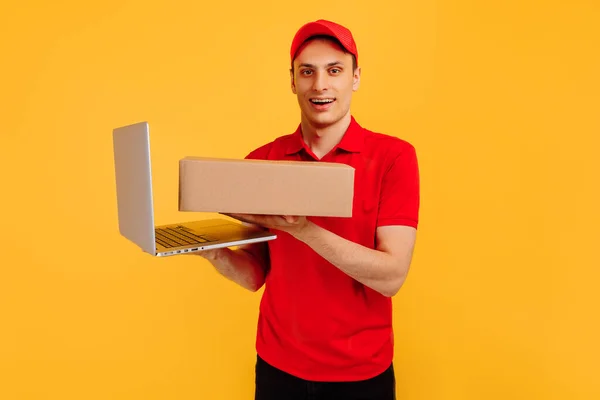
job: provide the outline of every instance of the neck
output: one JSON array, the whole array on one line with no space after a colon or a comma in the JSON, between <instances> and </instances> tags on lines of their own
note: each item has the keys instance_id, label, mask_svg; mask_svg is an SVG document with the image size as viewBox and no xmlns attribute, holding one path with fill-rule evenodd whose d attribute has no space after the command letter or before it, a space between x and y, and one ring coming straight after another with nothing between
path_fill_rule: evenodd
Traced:
<instances>
[{"instance_id":1,"label":"neck","mask_svg":"<svg viewBox=\"0 0 600 400\"><path fill-rule=\"evenodd\" d=\"M303 115L301 119L301 127L303 139L307 145L311 150L319 159L328 153L341 141L349 126L351 121L351 115L349 111L343 118L333 124L327 125L319 125L309 122Z\"/></svg>"}]
</instances>

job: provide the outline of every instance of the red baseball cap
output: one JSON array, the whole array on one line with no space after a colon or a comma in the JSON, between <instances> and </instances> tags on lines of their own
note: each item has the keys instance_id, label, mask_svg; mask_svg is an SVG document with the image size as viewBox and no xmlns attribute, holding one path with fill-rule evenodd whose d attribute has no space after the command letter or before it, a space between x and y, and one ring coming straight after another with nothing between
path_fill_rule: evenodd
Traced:
<instances>
[{"instance_id":1,"label":"red baseball cap","mask_svg":"<svg viewBox=\"0 0 600 400\"><path fill-rule=\"evenodd\" d=\"M307 23L300 28L293 39L290 52L290 55L292 62L295 58L298 51L305 41L309 38L316 35L326 35L336 38L346 50L355 56L357 62L358 64L358 53L356 44L350 30L343 26L333 22L321 19L316 21Z\"/></svg>"}]
</instances>

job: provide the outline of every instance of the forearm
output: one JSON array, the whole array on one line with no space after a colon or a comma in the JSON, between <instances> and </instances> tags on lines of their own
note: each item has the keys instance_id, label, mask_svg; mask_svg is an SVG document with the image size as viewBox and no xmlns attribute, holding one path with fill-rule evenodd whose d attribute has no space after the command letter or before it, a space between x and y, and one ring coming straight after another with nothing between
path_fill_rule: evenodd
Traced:
<instances>
[{"instance_id":1,"label":"forearm","mask_svg":"<svg viewBox=\"0 0 600 400\"><path fill-rule=\"evenodd\" d=\"M383 251L369 248L353 242L324 229L313 223L308 223L304 229L296 234L297 238L305 243L326 260L345 273L359 282L384 295L390 297L396 294L404 282L407 274L409 261L398 259Z\"/></svg>"},{"instance_id":2,"label":"forearm","mask_svg":"<svg viewBox=\"0 0 600 400\"><path fill-rule=\"evenodd\" d=\"M259 290L264 285L266 270L265 260L258 257L246 248L241 247L235 250L228 248L221 249L206 259L212 264L219 273L228 279L253 292Z\"/></svg>"}]
</instances>

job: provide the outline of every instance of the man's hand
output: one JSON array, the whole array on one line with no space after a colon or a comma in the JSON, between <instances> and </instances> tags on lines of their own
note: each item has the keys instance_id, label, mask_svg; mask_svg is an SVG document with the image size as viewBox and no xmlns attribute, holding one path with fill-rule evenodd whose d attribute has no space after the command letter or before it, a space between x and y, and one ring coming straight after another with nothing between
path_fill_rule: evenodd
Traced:
<instances>
[{"instance_id":1,"label":"man's hand","mask_svg":"<svg viewBox=\"0 0 600 400\"><path fill-rule=\"evenodd\" d=\"M228 250L225 248L217 248L215 249L211 249L188 253L183 253L186 255L200 256L212 262L217 260Z\"/></svg>"},{"instance_id":2,"label":"man's hand","mask_svg":"<svg viewBox=\"0 0 600 400\"><path fill-rule=\"evenodd\" d=\"M234 250L228 247L206 250L186 254L203 257L211 263L219 273L232 281L253 292L261 288L265 281L266 274L269 268L267 256L267 249L265 243L255 243L240 246Z\"/></svg>"},{"instance_id":3,"label":"man's hand","mask_svg":"<svg viewBox=\"0 0 600 400\"><path fill-rule=\"evenodd\" d=\"M307 218L303 216L287 216L267 215L245 214L224 214L226 215L243 222L258 225L266 228L275 229L294 235L302 231L308 224Z\"/></svg>"}]
</instances>

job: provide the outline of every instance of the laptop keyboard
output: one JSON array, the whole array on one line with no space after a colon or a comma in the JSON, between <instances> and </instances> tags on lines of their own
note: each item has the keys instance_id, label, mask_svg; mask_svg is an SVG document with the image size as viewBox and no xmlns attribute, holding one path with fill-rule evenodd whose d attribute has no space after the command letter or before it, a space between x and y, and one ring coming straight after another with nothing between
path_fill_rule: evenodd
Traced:
<instances>
[{"instance_id":1,"label":"laptop keyboard","mask_svg":"<svg viewBox=\"0 0 600 400\"><path fill-rule=\"evenodd\" d=\"M156 243L166 248L170 248L189 245L207 243L215 240L205 235L197 235L193 233L188 229L182 226L173 226L175 227L159 228L155 228L155 233Z\"/></svg>"}]
</instances>

